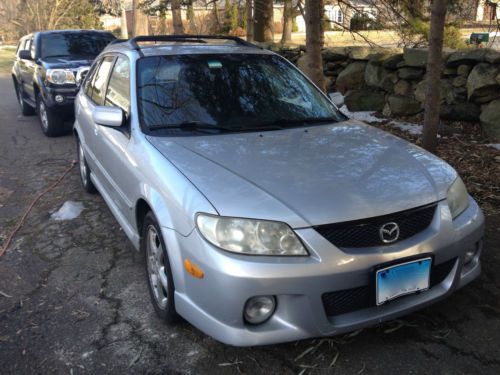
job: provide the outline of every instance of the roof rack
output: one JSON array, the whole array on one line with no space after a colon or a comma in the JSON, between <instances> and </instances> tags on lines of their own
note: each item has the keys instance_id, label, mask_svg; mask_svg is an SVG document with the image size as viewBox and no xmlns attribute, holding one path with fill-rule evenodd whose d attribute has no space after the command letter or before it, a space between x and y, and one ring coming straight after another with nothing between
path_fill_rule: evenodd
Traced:
<instances>
[{"instance_id":1,"label":"roof rack","mask_svg":"<svg viewBox=\"0 0 500 375\"><path fill-rule=\"evenodd\" d=\"M115 39L109 43L108 42L108 46L120 43L126 42L129 40L127 39Z\"/></svg>"},{"instance_id":2,"label":"roof rack","mask_svg":"<svg viewBox=\"0 0 500 375\"><path fill-rule=\"evenodd\" d=\"M219 40L229 40L234 42L239 45L256 48L260 48L259 46L255 45L244 40L238 37L233 36L211 35L189 35L185 34L183 35L167 35L145 36L140 36L134 37L128 40L128 44L131 48L135 50L140 51L141 48L138 44L138 42L167 42L169 41L176 42L207 43L206 39ZM119 43L117 40L113 43Z\"/></svg>"}]
</instances>

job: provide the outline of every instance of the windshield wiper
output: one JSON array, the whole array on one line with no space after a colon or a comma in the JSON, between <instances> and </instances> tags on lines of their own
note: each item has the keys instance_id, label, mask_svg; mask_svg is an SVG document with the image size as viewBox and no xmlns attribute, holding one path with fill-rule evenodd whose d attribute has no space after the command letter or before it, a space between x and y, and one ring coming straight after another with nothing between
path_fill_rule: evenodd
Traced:
<instances>
[{"instance_id":1,"label":"windshield wiper","mask_svg":"<svg viewBox=\"0 0 500 375\"><path fill-rule=\"evenodd\" d=\"M238 131L238 128L232 128L215 125L193 121L187 121L182 123L172 124L166 124L149 126L148 129L154 131L154 130L175 129L199 131L214 130L218 130L223 132L227 132Z\"/></svg>"},{"instance_id":2,"label":"windshield wiper","mask_svg":"<svg viewBox=\"0 0 500 375\"><path fill-rule=\"evenodd\" d=\"M290 125L295 126L293 125L301 124L299 125L326 123L335 122L339 121L335 118L331 117L310 117L312 118L298 119L279 119L265 123L260 126L265 129L268 127L278 126L282 128L282 129L288 127L285 125Z\"/></svg>"}]
</instances>

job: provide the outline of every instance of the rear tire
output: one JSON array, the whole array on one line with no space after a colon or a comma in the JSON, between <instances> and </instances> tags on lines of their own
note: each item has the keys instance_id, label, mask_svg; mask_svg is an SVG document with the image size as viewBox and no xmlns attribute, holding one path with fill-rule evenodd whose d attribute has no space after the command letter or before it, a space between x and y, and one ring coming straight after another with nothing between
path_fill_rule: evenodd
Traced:
<instances>
[{"instance_id":1,"label":"rear tire","mask_svg":"<svg viewBox=\"0 0 500 375\"><path fill-rule=\"evenodd\" d=\"M142 229L141 244L141 250L144 255L148 286L152 303L158 317L171 326L179 321L179 316L176 311L174 297L175 289L169 260L167 251L158 222L152 212L148 212L145 217Z\"/></svg>"},{"instance_id":2,"label":"rear tire","mask_svg":"<svg viewBox=\"0 0 500 375\"><path fill-rule=\"evenodd\" d=\"M77 137L77 148L78 160L80 176L80 180L83 188L87 193L94 194L98 191L97 190L90 177L91 172L85 157L85 154L82 145Z\"/></svg>"},{"instance_id":3,"label":"rear tire","mask_svg":"<svg viewBox=\"0 0 500 375\"><path fill-rule=\"evenodd\" d=\"M29 105L24 101L24 95L21 86L17 82L15 85L15 89L17 97L21 112L23 116L31 116L35 114L35 109Z\"/></svg>"},{"instance_id":4,"label":"rear tire","mask_svg":"<svg viewBox=\"0 0 500 375\"><path fill-rule=\"evenodd\" d=\"M37 96L37 110L40 123L42 131L47 137L55 137L60 136L64 134L64 123L63 119L56 115L54 110L47 107L43 99L39 93Z\"/></svg>"}]
</instances>

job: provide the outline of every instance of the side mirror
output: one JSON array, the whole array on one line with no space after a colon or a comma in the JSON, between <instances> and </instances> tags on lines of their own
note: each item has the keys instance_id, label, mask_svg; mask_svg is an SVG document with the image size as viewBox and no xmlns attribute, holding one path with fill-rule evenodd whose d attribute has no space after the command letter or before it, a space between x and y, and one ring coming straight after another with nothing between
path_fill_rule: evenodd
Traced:
<instances>
[{"instance_id":1,"label":"side mirror","mask_svg":"<svg viewBox=\"0 0 500 375\"><path fill-rule=\"evenodd\" d=\"M20 51L19 52L19 58L25 60L33 60L32 55L31 57L31 52L28 50L22 50Z\"/></svg>"},{"instance_id":2,"label":"side mirror","mask_svg":"<svg viewBox=\"0 0 500 375\"><path fill-rule=\"evenodd\" d=\"M109 127L119 127L123 125L124 121L124 112L121 108L117 107L102 106L98 106L93 109L92 116L93 120L96 124Z\"/></svg>"}]
</instances>

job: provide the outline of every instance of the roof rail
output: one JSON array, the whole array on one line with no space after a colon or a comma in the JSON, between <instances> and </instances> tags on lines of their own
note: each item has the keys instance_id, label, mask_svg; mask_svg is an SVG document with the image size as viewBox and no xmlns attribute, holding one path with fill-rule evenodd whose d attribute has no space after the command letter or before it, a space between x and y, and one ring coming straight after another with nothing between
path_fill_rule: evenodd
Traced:
<instances>
[{"instance_id":1,"label":"roof rail","mask_svg":"<svg viewBox=\"0 0 500 375\"><path fill-rule=\"evenodd\" d=\"M205 39L220 40L230 40L234 42L239 45L256 48L262 48L235 36L209 35L191 35L185 34L183 35L166 35L144 36L140 36L134 37L128 40L128 45L133 49L139 51L141 47L138 44L138 42L166 42L170 41L174 42L178 42L207 43Z\"/></svg>"},{"instance_id":2,"label":"roof rail","mask_svg":"<svg viewBox=\"0 0 500 375\"><path fill-rule=\"evenodd\" d=\"M120 43L126 42L129 40L127 39L115 39L109 43L108 42L108 46Z\"/></svg>"}]
</instances>

